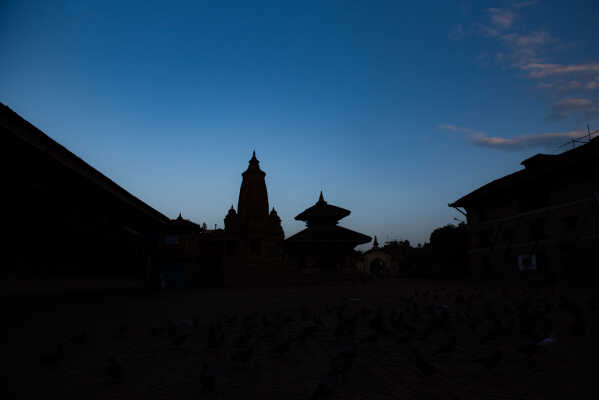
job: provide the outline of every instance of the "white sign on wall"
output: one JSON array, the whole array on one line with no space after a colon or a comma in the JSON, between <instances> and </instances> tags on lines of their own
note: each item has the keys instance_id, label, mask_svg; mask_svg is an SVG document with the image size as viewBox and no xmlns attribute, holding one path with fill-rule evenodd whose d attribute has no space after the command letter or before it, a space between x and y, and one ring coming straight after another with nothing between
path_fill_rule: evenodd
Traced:
<instances>
[{"instance_id":1,"label":"white sign on wall","mask_svg":"<svg viewBox=\"0 0 599 400\"><path fill-rule=\"evenodd\" d=\"M520 271L532 270L536 270L536 254L526 254L522 255L518 255L518 266Z\"/></svg>"}]
</instances>

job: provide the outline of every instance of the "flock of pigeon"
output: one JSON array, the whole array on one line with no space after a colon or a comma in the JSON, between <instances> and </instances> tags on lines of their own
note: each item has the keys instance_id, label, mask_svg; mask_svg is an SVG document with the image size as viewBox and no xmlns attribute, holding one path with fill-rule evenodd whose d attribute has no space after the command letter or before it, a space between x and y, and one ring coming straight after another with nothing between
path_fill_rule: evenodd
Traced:
<instances>
[{"instance_id":1,"label":"flock of pigeon","mask_svg":"<svg viewBox=\"0 0 599 400\"><path fill-rule=\"evenodd\" d=\"M317 307L305 305L294 309L223 316L207 321L200 316L184 320L157 321L149 326L130 326L125 322L113 327L106 336L86 330L74 334L40 357L40 367L56 386L67 392L82 393L92 391L101 397L117 393L142 394L151 397L175 397L174 393L184 393L194 398L278 397L282 395L301 399L352 398L481 398L483 393L495 392L496 398L535 397L530 381L568 365L551 351L565 342L580 340L593 334L599 310L599 297L584 300L521 289L436 289L415 291L374 305L361 298L347 298Z\"/></svg>"}]
</instances>

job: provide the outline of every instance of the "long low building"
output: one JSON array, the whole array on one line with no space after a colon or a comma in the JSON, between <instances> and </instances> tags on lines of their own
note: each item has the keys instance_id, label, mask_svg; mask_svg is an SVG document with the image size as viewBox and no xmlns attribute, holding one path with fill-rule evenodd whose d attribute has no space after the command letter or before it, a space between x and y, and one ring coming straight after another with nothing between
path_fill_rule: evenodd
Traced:
<instances>
[{"instance_id":1,"label":"long low building","mask_svg":"<svg viewBox=\"0 0 599 400\"><path fill-rule=\"evenodd\" d=\"M5 235L3 275L18 277L41 277L70 275L85 276L127 276L143 278L147 271L168 218L131 194L18 115L5 105L0 103L0 125L4 170L3 189L5 205L3 223Z\"/></svg>"},{"instance_id":2,"label":"long low building","mask_svg":"<svg viewBox=\"0 0 599 400\"><path fill-rule=\"evenodd\" d=\"M594 277L598 275L595 257L599 246L599 138L594 138L587 143L563 153L554 155L538 154L521 162L524 169L491 182L450 204L466 215L470 239L469 266L472 274L483 277L512 277L525 273L553 279Z\"/></svg>"}]
</instances>

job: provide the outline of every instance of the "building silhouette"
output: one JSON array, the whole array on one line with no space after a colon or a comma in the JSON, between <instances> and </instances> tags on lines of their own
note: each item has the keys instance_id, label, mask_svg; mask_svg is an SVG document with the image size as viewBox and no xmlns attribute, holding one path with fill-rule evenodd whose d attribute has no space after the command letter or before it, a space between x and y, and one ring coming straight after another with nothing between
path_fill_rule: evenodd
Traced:
<instances>
[{"instance_id":1,"label":"building silhouette","mask_svg":"<svg viewBox=\"0 0 599 400\"><path fill-rule=\"evenodd\" d=\"M352 251L357 245L371 242L371 237L351 230L338 225L338 221L350 214L350 210L329 204L325 201L321 191L318 201L312 206L297 215L294 219L306 222L307 228L288 238L285 242L285 247L288 263L299 269L315 268L329 270L341 270L353 266Z\"/></svg>"},{"instance_id":2,"label":"building silhouette","mask_svg":"<svg viewBox=\"0 0 599 400\"><path fill-rule=\"evenodd\" d=\"M493 181L452 203L450 207L465 209L469 238L469 269L474 275L492 277L512 277L525 274L542 277L557 278L593 276L597 274L595 257L599 243L599 139L595 138L588 143L557 155L538 154L523 161L524 169Z\"/></svg>"},{"instance_id":3,"label":"building silhouette","mask_svg":"<svg viewBox=\"0 0 599 400\"><path fill-rule=\"evenodd\" d=\"M224 256L223 265L226 277L237 279L253 279L265 273L275 274L280 272L281 267L284 235L280 219L274 207L269 211L269 202L265 179L266 173L260 169L259 162L254 151L250 160L248 167L242 174L242 181L236 211L232 204L224 220Z\"/></svg>"},{"instance_id":4,"label":"building silhouette","mask_svg":"<svg viewBox=\"0 0 599 400\"><path fill-rule=\"evenodd\" d=\"M155 256L155 249L168 218L131 194L18 115L5 105L0 103L0 131L4 177L3 186L6 190L3 225L6 236L3 255L5 263L1 274L20 278L41 278L66 275L89 276L125 276L143 279Z\"/></svg>"}]
</instances>

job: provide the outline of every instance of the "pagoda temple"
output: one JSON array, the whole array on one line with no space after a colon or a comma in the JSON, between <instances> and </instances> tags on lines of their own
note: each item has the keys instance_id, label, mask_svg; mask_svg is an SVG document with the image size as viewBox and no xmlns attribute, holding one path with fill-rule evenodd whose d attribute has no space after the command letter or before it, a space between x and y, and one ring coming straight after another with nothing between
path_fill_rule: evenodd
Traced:
<instances>
[{"instance_id":1,"label":"pagoda temple","mask_svg":"<svg viewBox=\"0 0 599 400\"><path fill-rule=\"evenodd\" d=\"M274 207L269 211L269 205L265 177L266 173L260 169L259 162L254 151L247 170L242 173L242 180L237 207L236 211L232 204L224 220L225 228L225 262L230 273L236 276L244 276L242 269L255 267L259 269L270 266L280 265L284 233L281 225L281 221Z\"/></svg>"},{"instance_id":2,"label":"pagoda temple","mask_svg":"<svg viewBox=\"0 0 599 400\"><path fill-rule=\"evenodd\" d=\"M289 263L296 264L299 269L309 268L332 269L340 270L351 265L351 257L354 247L371 241L371 237L351 230L338 225L338 221L350 214L349 210L329 204L325 201L321 191L318 201L313 205L295 217L296 220L307 222L307 226L304 230L288 238L285 242L285 246Z\"/></svg>"}]
</instances>

